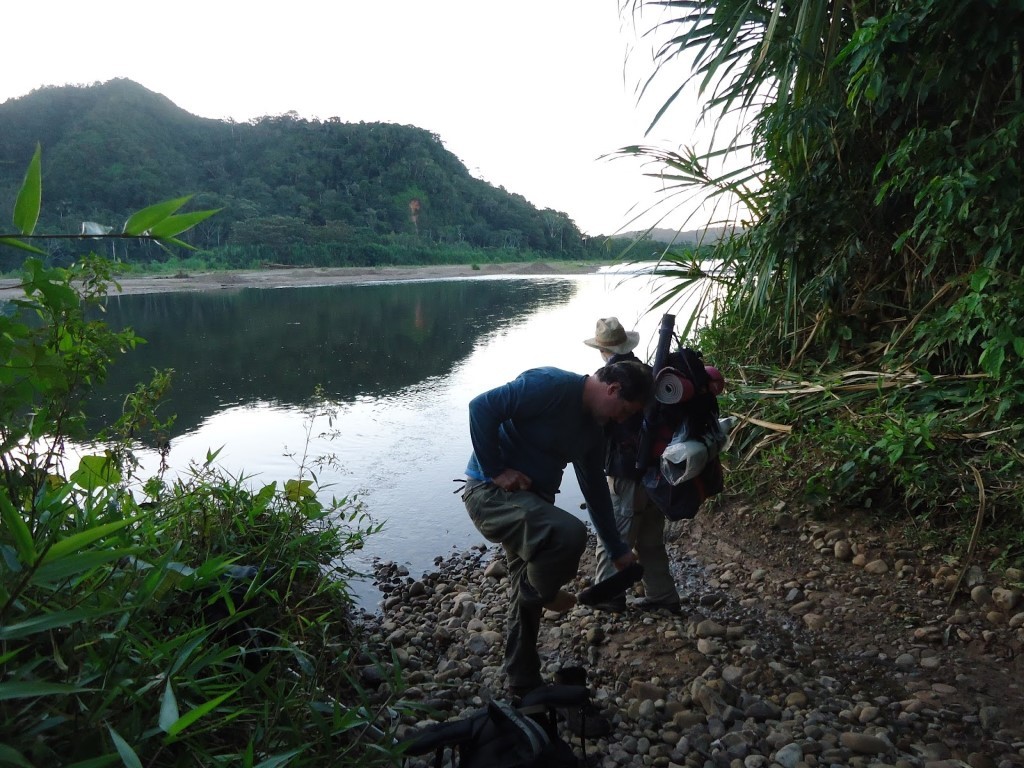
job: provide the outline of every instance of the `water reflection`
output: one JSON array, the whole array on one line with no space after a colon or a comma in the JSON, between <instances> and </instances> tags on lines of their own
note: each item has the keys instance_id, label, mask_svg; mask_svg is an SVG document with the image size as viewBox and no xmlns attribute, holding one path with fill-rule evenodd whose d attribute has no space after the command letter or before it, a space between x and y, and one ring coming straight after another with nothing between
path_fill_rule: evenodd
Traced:
<instances>
[{"instance_id":1,"label":"water reflection","mask_svg":"<svg viewBox=\"0 0 1024 768\"><path fill-rule=\"evenodd\" d=\"M381 397L452 370L484 336L498 332L539 307L565 304L575 292L575 283L559 280L477 280L471 280L269 290L247 289L230 293L155 294L114 297L106 314L114 328L129 327L148 342L118 362L110 380L88 406L93 425L115 420L125 395L139 382L149 379L152 369L174 368L176 375L166 410L177 415L175 434L188 433L221 407L266 402L287 406L308 404L318 384L330 398L346 402L361 396Z\"/></svg>"},{"instance_id":2,"label":"water reflection","mask_svg":"<svg viewBox=\"0 0 1024 768\"><path fill-rule=\"evenodd\" d=\"M369 572L374 557L405 563L415 577L432 568L434 557L482 543L454 489L453 479L461 477L470 452L467 403L473 396L536 366L553 365L583 373L597 369L601 357L581 341L593 334L596 318L612 315L641 333L640 357L652 354L660 314L644 314L657 288L649 282L592 275L544 278L477 278L453 281L125 297L112 301L107 315L116 326L129 325L150 342L117 362L102 396L91 406L93 419L113 420L125 393L156 368L176 368L174 389L167 413L178 413L170 456L171 474L223 446L218 462L226 471L251 477L254 485L293 478L302 455L337 457L336 467L317 476L327 486L322 500L358 493L372 517L386 526L350 564ZM321 383L338 409L336 440L321 436L326 423L308 425L312 392ZM567 472L558 504L586 520L581 496L572 471ZM355 587L363 606L373 608L380 596L368 581ZM156 455L143 451L143 478L156 471Z\"/></svg>"}]
</instances>

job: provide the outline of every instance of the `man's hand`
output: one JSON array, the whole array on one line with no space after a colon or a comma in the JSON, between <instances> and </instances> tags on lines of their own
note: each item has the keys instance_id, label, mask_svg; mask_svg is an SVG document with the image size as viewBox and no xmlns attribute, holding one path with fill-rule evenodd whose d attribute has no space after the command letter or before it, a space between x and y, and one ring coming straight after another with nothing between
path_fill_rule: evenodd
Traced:
<instances>
[{"instance_id":1,"label":"man's hand","mask_svg":"<svg viewBox=\"0 0 1024 768\"><path fill-rule=\"evenodd\" d=\"M531 490L532 482L531 478L520 471L513 469L507 468L492 479L493 483L504 490L510 492Z\"/></svg>"},{"instance_id":2,"label":"man's hand","mask_svg":"<svg viewBox=\"0 0 1024 768\"><path fill-rule=\"evenodd\" d=\"M620 571L637 562L637 555L631 550L630 550L612 562L614 566L618 571Z\"/></svg>"}]
</instances>

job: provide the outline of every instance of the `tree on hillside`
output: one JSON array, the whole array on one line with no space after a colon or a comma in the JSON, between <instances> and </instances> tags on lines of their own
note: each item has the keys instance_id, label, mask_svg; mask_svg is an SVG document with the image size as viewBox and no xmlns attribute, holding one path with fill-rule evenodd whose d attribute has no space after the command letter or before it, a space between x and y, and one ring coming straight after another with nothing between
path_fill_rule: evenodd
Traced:
<instances>
[{"instance_id":1,"label":"tree on hillside","mask_svg":"<svg viewBox=\"0 0 1024 768\"><path fill-rule=\"evenodd\" d=\"M201 249L263 252L251 233L260 228L276 232L272 260L305 263L311 245L321 256L338 257L337 265L365 262L369 250L386 253L400 239L413 234L429 247L453 242L452 232L462 232L459 242L474 248L497 248L514 241L519 247L561 258L587 256L581 233L561 211L563 236L556 241L546 234L551 212L540 211L525 199L473 177L434 133L408 125L307 120L294 113L259 118L244 124L198 118L183 111L163 97L125 79L86 87L49 87L0 105L0 205L10 204L20 182L20 171L38 140L46 147L44 171L50 189L60 189L65 204L42 211L44 227L61 233L83 220L116 226L148 199L164 199L185 190L216 196L224 208L216 223L189 232L189 243ZM327 236L344 228L364 234L340 250ZM414 197L421 202L415 222L410 219L409 201ZM281 217L297 221L301 227L281 228Z\"/></svg>"}]
</instances>

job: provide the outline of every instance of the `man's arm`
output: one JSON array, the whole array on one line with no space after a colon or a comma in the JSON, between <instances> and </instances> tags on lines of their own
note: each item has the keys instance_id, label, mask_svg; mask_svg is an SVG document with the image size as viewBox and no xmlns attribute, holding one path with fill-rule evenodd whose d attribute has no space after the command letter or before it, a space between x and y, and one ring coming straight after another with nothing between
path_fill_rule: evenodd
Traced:
<instances>
[{"instance_id":1,"label":"man's arm","mask_svg":"<svg viewBox=\"0 0 1024 768\"><path fill-rule=\"evenodd\" d=\"M627 558L620 564L620 559L631 554L631 548L621 537L615 524L614 516L610 494L603 470L604 441L600 441L588 451L586 460L573 464L581 490L587 503L588 512L597 532L599 538L618 568L627 565L635 558Z\"/></svg>"},{"instance_id":2,"label":"man's arm","mask_svg":"<svg viewBox=\"0 0 1024 768\"><path fill-rule=\"evenodd\" d=\"M469 404L469 416L470 436L475 456L485 477L493 479L499 476L505 468L499 442L499 431L502 423L514 414L517 400L515 385L518 379L481 394L472 399Z\"/></svg>"}]
</instances>

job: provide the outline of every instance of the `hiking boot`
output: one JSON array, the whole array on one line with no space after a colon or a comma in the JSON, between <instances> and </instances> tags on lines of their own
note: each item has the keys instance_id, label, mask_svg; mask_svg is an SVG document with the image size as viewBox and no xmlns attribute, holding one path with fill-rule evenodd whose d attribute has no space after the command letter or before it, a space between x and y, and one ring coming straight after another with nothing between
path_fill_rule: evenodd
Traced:
<instances>
[{"instance_id":1,"label":"hiking boot","mask_svg":"<svg viewBox=\"0 0 1024 768\"><path fill-rule=\"evenodd\" d=\"M682 609L680 601L678 597L670 597L654 599L645 597L635 601L632 605L636 608L642 611L650 611L665 610L672 614L677 616L682 614Z\"/></svg>"},{"instance_id":2,"label":"hiking boot","mask_svg":"<svg viewBox=\"0 0 1024 768\"><path fill-rule=\"evenodd\" d=\"M627 607L625 595L621 595L615 598L590 606L594 609L610 613L621 613L625 612Z\"/></svg>"},{"instance_id":3,"label":"hiking boot","mask_svg":"<svg viewBox=\"0 0 1024 768\"><path fill-rule=\"evenodd\" d=\"M564 613L572 609L576 605L577 601L576 597L570 593L564 590L559 590L553 599L543 605L543 609L556 613Z\"/></svg>"}]
</instances>

